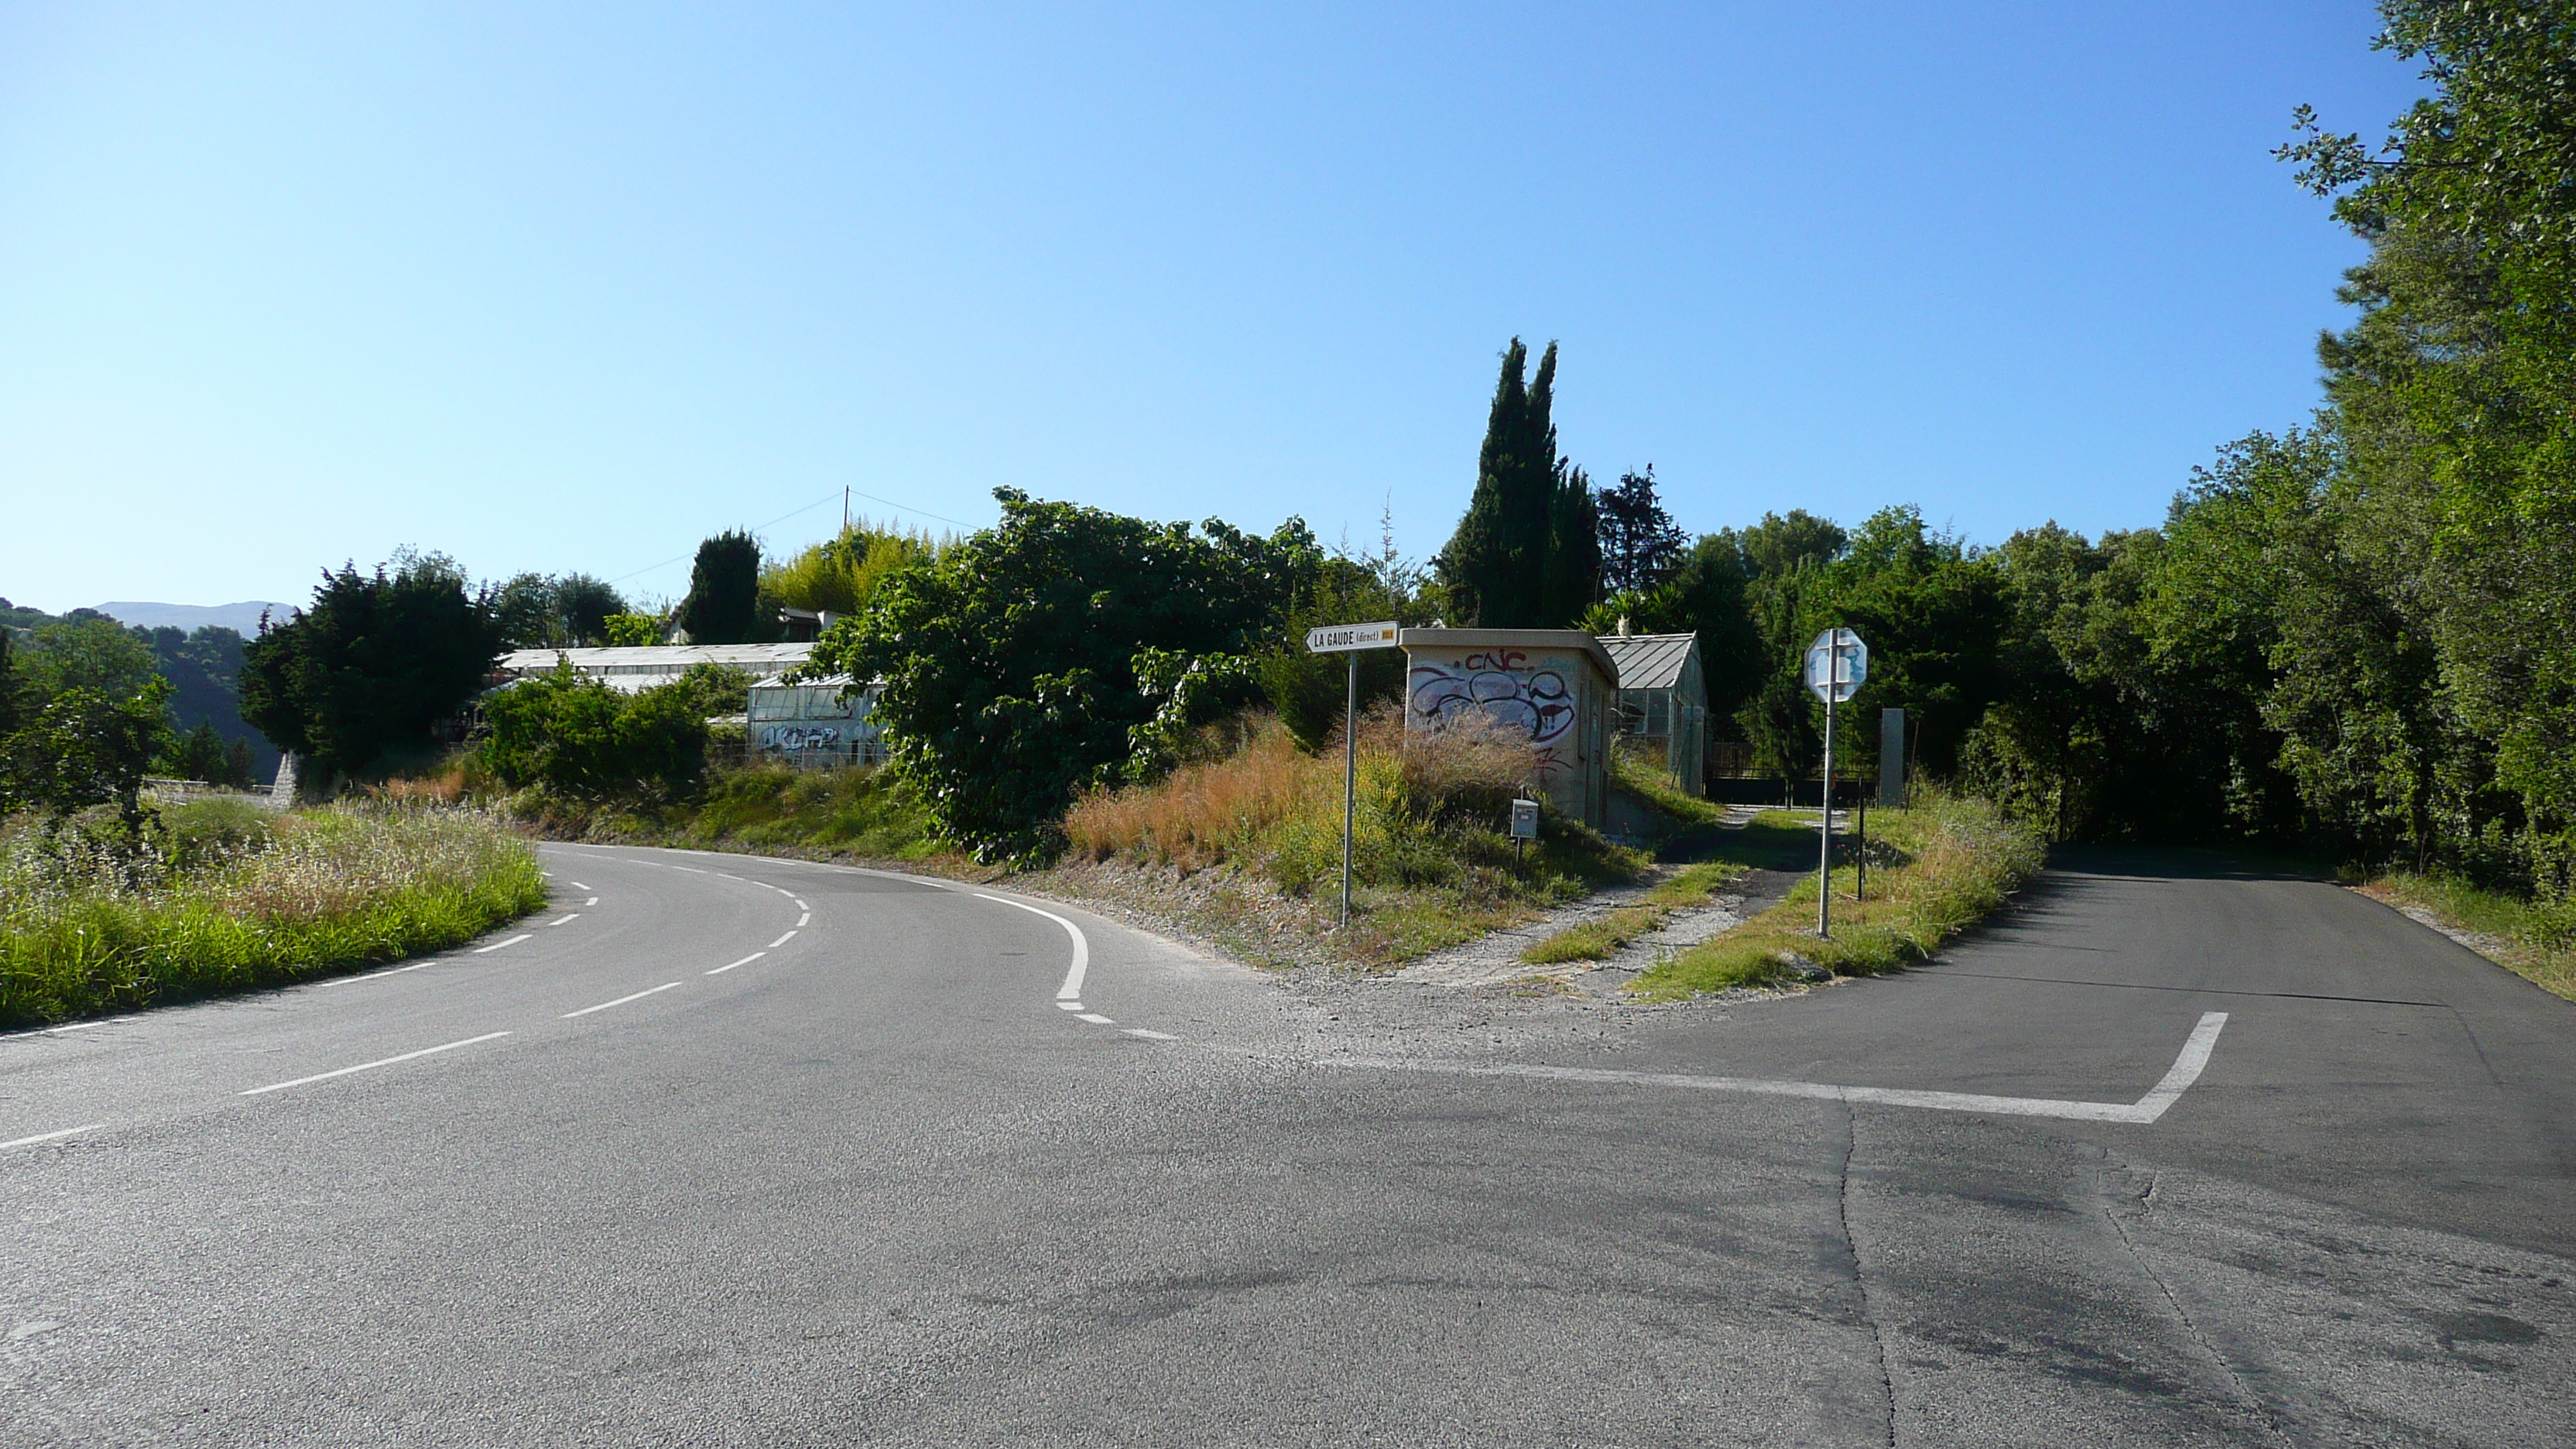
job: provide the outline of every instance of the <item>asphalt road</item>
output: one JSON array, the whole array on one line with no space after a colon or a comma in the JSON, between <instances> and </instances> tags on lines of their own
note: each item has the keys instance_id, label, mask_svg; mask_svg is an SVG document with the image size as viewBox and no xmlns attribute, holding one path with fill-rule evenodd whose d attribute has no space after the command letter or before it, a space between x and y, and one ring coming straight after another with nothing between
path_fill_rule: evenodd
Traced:
<instances>
[{"instance_id":1,"label":"asphalt road","mask_svg":"<svg viewBox=\"0 0 2576 1449\"><path fill-rule=\"evenodd\" d=\"M2349 1444L2566 1445L2576 1440L2576 1010L2350 892L2170 854L2070 856L2016 911L1933 967L1778 1000L1654 1009L1372 986L1292 989L1065 906L843 868L675 852L548 846L558 910L417 968L0 1041L0 1444Z\"/></svg>"}]
</instances>

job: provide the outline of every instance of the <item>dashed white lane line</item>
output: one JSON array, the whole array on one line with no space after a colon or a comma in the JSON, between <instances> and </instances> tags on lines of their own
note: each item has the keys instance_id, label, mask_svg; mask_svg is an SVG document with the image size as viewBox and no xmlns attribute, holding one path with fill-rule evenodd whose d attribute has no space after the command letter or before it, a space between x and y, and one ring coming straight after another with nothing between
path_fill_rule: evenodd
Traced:
<instances>
[{"instance_id":1,"label":"dashed white lane line","mask_svg":"<svg viewBox=\"0 0 2576 1449\"><path fill-rule=\"evenodd\" d=\"M511 1035L510 1031L498 1031L437 1046L242 1091L239 1095L259 1095L408 1061L473 1045Z\"/></svg>"},{"instance_id":2,"label":"dashed white lane line","mask_svg":"<svg viewBox=\"0 0 2576 1449\"><path fill-rule=\"evenodd\" d=\"M1173 1035L1143 1028L1122 1028L1123 1034L1145 1039L1166 1041L1179 1039Z\"/></svg>"},{"instance_id":3,"label":"dashed white lane line","mask_svg":"<svg viewBox=\"0 0 2576 1449\"><path fill-rule=\"evenodd\" d=\"M1318 1065L1396 1071L1415 1071L1477 1076L1513 1076L1585 1082L1681 1087L1704 1090L1825 1099L1939 1110L2139 1124L2155 1123L2203 1073L2228 1014L2210 1011L2201 1017L2169 1072L2135 1104L2058 1100L1852 1086L1797 1081L1716 1077L1512 1064L1364 1058L1319 1059Z\"/></svg>"},{"instance_id":4,"label":"dashed white lane line","mask_svg":"<svg viewBox=\"0 0 2576 1449\"><path fill-rule=\"evenodd\" d=\"M767 951L759 951L721 967L711 969L702 974L711 975L722 974L752 961L760 959L766 955Z\"/></svg>"},{"instance_id":5,"label":"dashed white lane line","mask_svg":"<svg viewBox=\"0 0 2576 1449\"><path fill-rule=\"evenodd\" d=\"M594 895L587 898L584 903L585 907L595 907L598 903L599 897Z\"/></svg>"},{"instance_id":6,"label":"dashed white lane line","mask_svg":"<svg viewBox=\"0 0 2576 1449\"><path fill-rule=\"evenodd\" d=\"M742 877L721 872L715 872L718 878L734 881L740 883L746 883Z\"/></svg>"},{"instance_id":7,"label":"dashed white lane line","mask_svg":"<svg viewBox=\"0 0 2576 1449\"><path fill-rule=\"evenodd\" d=\"M765 950L775 950L797 934L797 930L791 929L772 942Z\"/></svg>"},{"instance_id":8,"label":"dashed white lane line","mask_svg":"<svg viewBox=\"0 0 2576 1449\"><path fill-rule=\"evenodd\" d=\"M580 918L581 912L572 912L547 924L558 927Z\"/></svg>"},{"instance_id":9,"label":"dashed white lane line","mask_svg":"<svg viewBox=\"0 0 2576 1449\"><path fill-rule=\"evenodd\" d=\"M1055 1003L1060 1009L1072 1012L1080 1012L1086 1009L1080 1001L1068 1001L1060 1000Z\"/></svg>"},{"instance_id":10,"label":"dashed white lane line","mask_svg":"<svg viewBox=\"0 0 2576 1449\"><path fill-rule=\"evenodd\" d=\"M1116 1025L1114 1019L1095 1013L1082 1013L1076 1019L1094 1024L1109 1025Z\"/></svg>"},{"instance_id":11,"label":"dashed white lane line","mask_svg":"<svg viewBox=\"0 0 2576 1449\"><path fill-rule=\"evenodd\" d=\"M793 902L800 911L810 911L810 906L800 898L792 898Z\"/></svg>"},{"instance_id":12,"label":"dashed white lane line","mask_svg":"<svg viewBox=\"0 0 2576 1449\"><path fill-rule=\"evenodd\" d=\"M988 893L976 892L980 898L1012 906L1053 920L1068 933L1072 941L1072 957L1068 972L1055 997L1060 1001L1078 1000L1087 970L1088 956L1087 939L1077 925L1065 917L1024 903Z\"/></svg>"},{"instance_id":13,"label":"dashed white lane line","mask_svg":"<svg viewBox=\"0 0 2576 1449\"><path fill-rule=\"evenodd\" d=\"M567 882L575 889L587 892L593 889L585 884L577 881Z\"/></svg>"},{"instance_id":14,"label":"dashed white lane line","mask_svg":"<svg viewBox=\"0 0 2576 1449\"><path fill-rule=\"evenodd\" d=\"M804 928L810 921L810 911L801 913L797 924L798 929Z\"/></svg>"},{"instance_id":15,"label":"dashed white lane line","mask_svg":"<svg viewBox=\"0 0 2576 1449\"><path fill-rule=\"evenodd\" d=\"M0 1150L4 1150L38 1144L105 1127L107 1123L95 1122L77 1126L0 1142Z\"/></svg>"},{"instance_id":16,"label":"dashed white lane line","mask_svg":"<svg viewBox=\"0 0 2576 1449\"><path fill-rule=\"evenodd\" d=\"M673 865L671 868L689 873L707 874L711 872L701 869L677 865Z\"/></svg>"},{"instance_id":17,"label":"dashed white lane line","mask_svg":"<svg viewBox=\"0 0 2576 1449\"><path fill-rule=\"evenodd\" d=\"M572 1019L635 1001L680 986L681 982L673 982L564 1014L561 1019Z\"/></svg>"},{"instance_id":18,"label":"dashed white lane line","mask_svg":"<svg viewBox=\"0 0 2576 1449\"><path fill-rule=\"evenodd\" d=\"M329 979L315 984L326 987L364 982L423 969L433 962L422 961L385 970L359 975Z\"/></svg>"},{"instance_id":19,"label":"dashed white lane line","mask_svg":"<svg viewBox=\"0 0 2576 1449\"><path fill-rule=\"evenodd\" d=\"M526 940L531 939L531 934L523 933L485 947L475 949L474 954L486 954Z\"/></svg>"}]
</instances>

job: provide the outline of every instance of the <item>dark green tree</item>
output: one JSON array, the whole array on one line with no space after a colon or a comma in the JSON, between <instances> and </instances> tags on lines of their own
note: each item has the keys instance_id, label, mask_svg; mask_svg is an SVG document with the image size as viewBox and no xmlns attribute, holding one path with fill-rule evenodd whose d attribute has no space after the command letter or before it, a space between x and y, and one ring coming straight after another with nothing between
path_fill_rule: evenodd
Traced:
<instances>
[{"instance_id":1,"label":"dark green tree","mask_svg":"<svg viewBox=\"0 0 2576 1449\"><path fill-rule=\"evenodd\" d=\"M1477 483L1465 516L1433 565L1447 593L1453 624L1498 628L1564 627L1573 624L1598 595L1600 563L1597 519L1587 479L1558 456L1551 414L1557 347L1550 343L1533 378L1527 377L1527 347L1515 337L1505 352L1479 460Z\"/></svg>"},{"instance_id":2,"label":"dark green tree","mask_svg":"<svg viewBox=\"0 0 2576 1449\"><path fill-rule=\"evenodd\" d=\"M1612 595L1644 595L1658 588L1680 564L1687 549L1687 537L1660 503L1652 463L1642 470L1624 473L1616 485L1598 491L1596 498L1599 520L1598 546L1602 586Z\"/></svg>"},{"instance_id":3,"label":"dark green tree","mask_svg":"<svg viewBox=\"0 0 2576 1449\"><path fill-rule=\"evenodd\" d=\"M858 616L840 621L819 640L809 670L884 681L873 714L889 731L894 769L919 789L941 833L989 858L1040 856L1056 846L1053 823L1082 787L1124 781L1144 731L1156 733L1162 702L1148 693L1140 664L1169 685L1179 681L1169 655L1242 661L1273 640L1294 600L1310 596L1322 553L1302 521L1292 519L1265 539L1211 520L1200 537L1186 524L1158 524L1000 489L1002 522L953 546L931 563L890 575Z\"/></svg>"},{"instance_id":4,"label":"dark green tree","mask_svg":"<svg viewBox=\"0 0 2576 1449\"><path fill-rule=\"evenodd\" d=\"M166 709L169 685L151 675L131 694L119 698L87 685L74 685L53 695L0 744L0 788L10 805L46 810L56 825L78 810L113 803L129 840L139 840L145 817L139 794L152 760L161 752L168 733Z\"/></svg>"},{"instance_id":5,"label":"dark green tree","mask_svg":"<svg viewBox=\"0 0 2576 1449\"><path fill-rule=\"evenodd\" d=\"M760 584L761 549L755 537L738 530L717 534L701 543L694 562L690 590L678 609L677 621L692 643L713 645L764 642L777 637L777 620L763 617Z\"/></svg>"},{"instance_id":6,"label":"dark green tree","mask_svg":"<svg viewBox=\"0 0 2576 1449\"><path fill-rule=\"evenodd\" d=\"M483 687L500 649L499 631L483 601L468 596L462 572L441 555L404 555L366 576L349 567L325 575L310 605L248 644L242 679L242 715L274 744L305 756L319 775L363 773L391 756L424 755L438 748L444 730Z\"/></svg>"}]
</instances>

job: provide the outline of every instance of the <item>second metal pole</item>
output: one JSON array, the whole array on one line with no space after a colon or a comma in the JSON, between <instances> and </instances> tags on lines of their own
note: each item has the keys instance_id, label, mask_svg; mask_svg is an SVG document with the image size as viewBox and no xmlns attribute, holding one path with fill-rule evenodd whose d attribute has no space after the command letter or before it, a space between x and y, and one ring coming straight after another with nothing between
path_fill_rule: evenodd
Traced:
<instances>
[{"instance_id":1,"label":"second metal pole","mask_svg":"<svg viewBox=\"0 0 2576 1449\"><path fill-rule=\"evenodd\" d=\"M1345 732L1346 742L1345 796L1340 903L1340 923L1346 929L1350 918L1352 841L1355 806L1356 715L1358 652L1354 651L1348 655L1349 663Z\"/></svg>"}]
</instances>

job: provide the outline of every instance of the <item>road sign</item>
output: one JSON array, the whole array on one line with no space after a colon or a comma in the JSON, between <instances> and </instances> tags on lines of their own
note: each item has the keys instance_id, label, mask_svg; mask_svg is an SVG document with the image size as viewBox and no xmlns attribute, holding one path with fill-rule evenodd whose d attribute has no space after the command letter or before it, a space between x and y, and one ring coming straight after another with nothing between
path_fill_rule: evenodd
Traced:
<instances>
[{"instance_id":1,"label":"road sign","mask_svg":"<svg viewBox=\"0 0 2576 1449\"><path fill-rule=\"evenodd\" d=\"M1856 632L1849 629L1830 629L1819 634L1806 653L1805 677L1808 687L1822 699L1835 703L1848 701L1865 681L1867 673L1868 649Z\"/></svg>"},{"instance_id":2,"label":"road sign","mask_svg":"<svg viewBox=\"0 0 2576 1449\"><path fill-rule=\"evenodd\" d=\"M1395 646L1398 642L1399 626L1394 620L1368 623L1311 628L1305 639L1310 652L1342 652Z\"/></svg>"},{"instance_id":3,"label":"road sign","mask_svg":"<svg viewBox=\"0 0 2576 1449\"><path fill-rule=\"evenodd\" d=\"M1345 785L1340 920L1347 928L1350 916L1352 847L1355 795L1358 677L1357 651L1396 646L1400 635L1397 621L1375 622L1320 627L1309 630L1305 640L1311 653L1342 652L1351 654L1348 672L1345 731Z\"/></svg>"}]
</instances>

